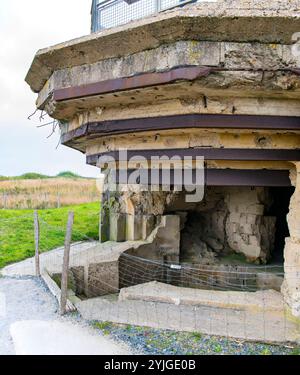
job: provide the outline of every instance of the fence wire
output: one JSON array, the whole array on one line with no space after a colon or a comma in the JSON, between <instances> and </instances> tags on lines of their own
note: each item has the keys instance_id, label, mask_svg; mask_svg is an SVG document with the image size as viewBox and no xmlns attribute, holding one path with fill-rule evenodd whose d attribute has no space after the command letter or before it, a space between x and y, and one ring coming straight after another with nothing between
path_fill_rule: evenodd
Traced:
<instances>
[{"instance_id":1,"label":"fence wire","mask_svg":"<svg viewBox=\"0 0 300 375\"><path fill-rule=\"evenodd\" d=\"M105 0L97 3L93 10L92 21L92 31L97 31L125 24L160 12L191 3L196 2L196 0L141 0L129 5L123 0Z\"/></svg>"},{"instance_id":2,"label":"fence wire","mask_svg":"<svg viewBox=\"0 0 300 375\"><path fill-rule=\"evenodd\" d=\"M109 242L100 244L96 239L73 227L73 244L71 249L68 280L69 297L83 317L89 320L110 321L117 323L204 333L210 335L216 335L232 338L271 342L291 342L300 336L300 327L290 317L286 304L279 291L272 291L257 284L257 279L262 276L284 279L283 265L267 265L263 266L253 265L210 265L166 262L160 259L151 258L152 254L145 256L138 255L138 246L137 242L127 243L115 243ZM59 288L60 286L64 250L62 241L62 247L40 254L41 270L47 270ZM40 216L41 240L50 241L53 235L59 235L63 240L66 227L47 222L47 218ZM7 267L8 274L34 274L34 259L30 258L21 263ZM19 217L33 220L32 215L27 214ZM90 216L90 220L98 220L98 213ZM298 280L299 276L295 265L294 278Z\"/></svg>"}]
</instances>

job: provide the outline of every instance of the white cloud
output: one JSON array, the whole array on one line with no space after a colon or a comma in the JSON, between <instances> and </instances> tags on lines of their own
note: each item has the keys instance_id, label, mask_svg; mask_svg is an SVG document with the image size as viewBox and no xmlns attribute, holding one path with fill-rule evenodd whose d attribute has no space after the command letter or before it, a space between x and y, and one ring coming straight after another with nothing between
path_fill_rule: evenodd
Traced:
<instances>
[{"instance_id":1,"label":"white cloud","mask_svg":"<svg viewBox=\"0 0 300 375\"><path fill-rule=\"evenodd\" d=\"M50 129L37 129L38 118L28 121L27 116L34 111L36 96L24 81L25 77L35 53L39 49L77 37L88 34L90 29L90 16L91 0L26 0L26 2L1 0L0 25L0 38L1 42L0 57L0 175L13 175L31 171L36 171L51 174L55 174L62 170L72 170L85 175L97 175L97 169L85 165L85 157L78 152L61 146L56 151L57 136L50 139L46 139Z\"/></svg>"}]
</instances>

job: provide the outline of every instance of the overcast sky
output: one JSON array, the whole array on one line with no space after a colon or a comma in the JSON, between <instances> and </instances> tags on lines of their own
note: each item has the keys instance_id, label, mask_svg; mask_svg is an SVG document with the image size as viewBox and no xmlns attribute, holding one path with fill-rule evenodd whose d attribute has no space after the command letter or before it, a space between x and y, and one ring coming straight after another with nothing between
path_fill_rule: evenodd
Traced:
<instances>
[{"instance_id":1,"label":"overcast sky","mask_svg":"<svg viewBox=\"0 0 300 375\"><path fill-rule=\"evenodd\" d=\"M56 151L58 140L58 134L47 140L50 129L37 129L36 126L40 124L37 116L30 121L27 120L28 115L32 113L35 109L36 94L32 93L29 87L24 81L25 77L35 53L39 49L80 36L88 34L90 29L90 16L91 0L30 0L22 1L0 0L0 124L1 135L0 140L0 175L17 175L31 171L53 175L64 170L71 170L86 176L97 176L97 171L96 167L86 166L84 154L60 145Z\"/></svg>"}]
</instances>

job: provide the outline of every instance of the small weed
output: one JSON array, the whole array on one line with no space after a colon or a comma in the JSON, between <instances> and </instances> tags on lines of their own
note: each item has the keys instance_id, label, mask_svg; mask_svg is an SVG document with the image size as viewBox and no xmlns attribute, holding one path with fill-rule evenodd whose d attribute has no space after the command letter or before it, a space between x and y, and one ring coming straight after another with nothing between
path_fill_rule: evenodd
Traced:
<instances>
[{"instance_id":1,"label":"small weed","mask_svg":"<svg viewBox=\"0 0 300 375\"><path fill-rule=\"evenodd\" d=\"M101 330L106 331L110 328L111 328L112 324L109 322L95 322L94 325L94 327Z\"/></svg>"},{"instance_id":2,"label":"small weed","mask_svg":"<svg viewBox=\"0 0 300 375\"><path fill-rule=\"evenodd\" d=\"M152 347L158 350L160 350L167 349L169 345L168 341L167 343L163 338L150 338L147 340L147 344Z\"/></svg>"},{"instance_id":3,"label":"small weed","mask_svg":"<svg viewBox=\"0 0 300 375\"><path fill-rule=\"evenodd\" d=\"M215 352L217 353L221 353L222 351L222 346L220 345L216 345L214 349Z\"/></svg>"},{"instance_id":4,"label":"small weed","mask_svg":"<svg viewBox=\"0 0 300 375\"><path fill-rule=\"evenodd\" d=\"M300 355L300 348L294 348L290 353L290 355Z\"/></svg>"},{"instance_id":5,"label":"small weed","mask_svg":"<svg viewBox=\"0 0 300 375\"><path fill-rule=\"evenodd\" d=\"M144 327L136 326L135 328L137 332L144 332L145 330L145 328Z\"/></svg>"},{"instance_id":6,"label":"small weed","mask_svg":"<svg viewBox=\"0 0 300 375\"><path fill-rule=\"evenodd\" d=\"M200 341L202 338L202 334L197 332L193 332L195 333L192 333L192 338L196 341Z\"/></svg>"},{"instance_id":7,"label":"small weed","mask_svg":"<svg viewBox=\"0 0 300 375\"><path fill-rule=\"evenodd\" d=\"M271 351L267 348L266 348L261 351L261 355L272 355Z\"/></svg>"}]
</instances>

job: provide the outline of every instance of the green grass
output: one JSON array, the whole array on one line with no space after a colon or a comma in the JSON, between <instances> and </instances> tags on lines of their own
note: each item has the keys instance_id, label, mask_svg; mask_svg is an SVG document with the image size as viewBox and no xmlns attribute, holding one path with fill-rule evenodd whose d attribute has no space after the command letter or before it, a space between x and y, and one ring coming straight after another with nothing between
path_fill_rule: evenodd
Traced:
<instances>
[{"instance_id":1,"label":"green grass","mask_svg":"<svg viewBox=\"0 0 300 375\"><path fill-rule=\"evenodd\" d=\"M197 332L195 332L191 334L192 338L196 341L200 341L202 338L202 334Z\"/></svg>"},{"instance_id":2,"label":"green grass","mask_svg":"<svg viewBox=\"0 0 300 375\"><path fill-rule=\"evenodd\" d=\"M48 209L39 211L40 221L40 247L41 253L63 245L64 244L65 230L69 211L74 211L75 217L73 231L72 241L78 241L98 238L99 216L99 203L90 203L82 205L66 207L58 209ZM0 210L0 268L12 263L23 260L34 255L34 241L33 214L33 210Z\"/></svg>"},{"instance_id":3,"label":"green grass","mask_svg":"<svg viewBox=\"0 0 300 375\"><path fill-rule=\"evenodd\" d=\"M101 330L104 335L108 335L110 334L110 330L112 325L112 323L108 322L96 322L93 324L94 328Z\"/></svg>"},{"instance_id":4,"label":"green grass","mask_svg":"<svg viewBox=\"0 0 300 375\"><path fill-rule=\"evenodd\" d=\"M112 323L111 322L107 322L107 321L105 322L94 322L93 326L95 326L93 327L101 330L105 330L108 329L112 327Z\"/></svg>"},{"instance_id":5,"label":"green grass","mask_svg":"<svg viewBox=\"0 0 300 375\"><path fill-rule=\"evenodd\" d=\"M266 355L264 356L271 355L272 354L270 350L267 348L266 348L261 351L261 355Z\"/></svg>"},{"instance_id":6,"label":"green grass","mask_svg":"<svg viewBox=\"0 0 300 375\"><path fill-rule=\"evenodd\" d=\"M55 176L57 177L70 178L82 178L81 176L75 173L68 171L64 171L59 173Z\"/></svg>"},{"instance_id":7,"label":"green grass","mask_svg":"<svg viewBox=\"0 0 300 375\"><path fill-rule=\"evenodd\" d=\"M300 356L300 348L294 348L290 354L293 355L295 355Z\"/></svg>"}]
</instances>

